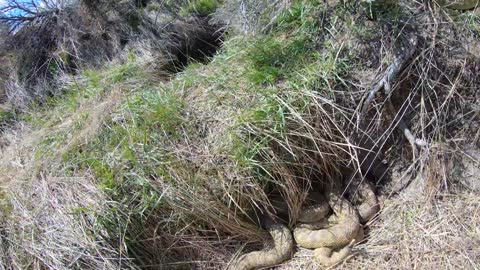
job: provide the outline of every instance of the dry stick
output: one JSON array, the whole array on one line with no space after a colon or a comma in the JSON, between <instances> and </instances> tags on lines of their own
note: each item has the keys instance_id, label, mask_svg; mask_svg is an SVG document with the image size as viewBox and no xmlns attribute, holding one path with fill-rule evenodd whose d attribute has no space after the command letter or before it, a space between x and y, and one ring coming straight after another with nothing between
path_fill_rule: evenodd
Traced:
<instances>
[{"instance_id":1,"label":"dry stick","mask_svg":"<svg viewBox=\"0 0 480 270\"><path fill-rule=\"evenodd\" d=\"M404 52L400 54L395 57L393 62L386 70L383 75L380 79L372 88L363 104L361 112L359 117L362 122L370 104L373 100L377 92L384 88L384 93L386 97L386 101L387 107L388 112L394 116L396 115L394 107L390 99L388 98L391 93L391 82L398 74L407 61L412 57L415 51L417 46L418 40L416 36L412 36L409 40L409 45ZM415 145L421 146L425 146L428 144L422 140L415 137L411 132L406 124L400 116L399 118L397 128L399 128L403 133L412 146L415 156Z\"/></svg>"},{"instance_id":2,"label":"dry stick","mask_svg":"<svg viewBox=\"0 0 480 270\"><path fill-rule=\"evenodd\" d=\"M391 90L390 87L390 83L397 75L401 69L405 64L413 55L416 49L417 43L417 37L415 36L409 39L410 45L407 51L395 57L393 62L386 70L381 78L374 86L370 91L369 94L364 102L363 107L361 111L360 118L362 119L368 109L369 105L373 100L376 94L379 90L383 88L387 97Z\"/></svg>"}]
</instances>

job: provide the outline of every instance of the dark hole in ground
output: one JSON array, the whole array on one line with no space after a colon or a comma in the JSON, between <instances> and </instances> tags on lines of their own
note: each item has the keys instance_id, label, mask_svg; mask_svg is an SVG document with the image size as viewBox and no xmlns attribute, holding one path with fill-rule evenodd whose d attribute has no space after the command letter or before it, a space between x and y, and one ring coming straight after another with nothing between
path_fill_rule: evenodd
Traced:
<instances>
[{"instance_id":1,"label":"dark hole in ground","mask_svg":"<svg viewBox=\"0 0 480 270\"><path fill-rule=\"evenodd\" d=\"M145 8L147 5L149 1L147 0L136 0L136 4L138 8Z\"/></svg>"},{"instance_id":2,"label":"dark hole in ground","mask_svg":"<svg viewBox=\"0 0 480 270\"><path fill-rule=\"evenodd\" d=\"M167 42L167 51L169 55L169 61L165 67L169 72L179 72L185 69L186 66L192 62L206 63L212 58L222 45L225 33L223 24L216 22L212 22L212 19L208 16L193 16L184 20L176 22L170 26L169 33L166 38Z\"/></svg>"}]
</instances>

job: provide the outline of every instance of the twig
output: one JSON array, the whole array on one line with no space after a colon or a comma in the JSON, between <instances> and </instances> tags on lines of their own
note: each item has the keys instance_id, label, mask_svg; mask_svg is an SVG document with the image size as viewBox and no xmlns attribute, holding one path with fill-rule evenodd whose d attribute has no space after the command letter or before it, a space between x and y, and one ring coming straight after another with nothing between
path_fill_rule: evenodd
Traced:
<instances>
[{"instance_id":1,"label":"twig","mask_svg":"<svg viewBox=\"0 0 480 270\"><path fill-rule=\"evenodd\" d=\"M373 100L376 94L382 89L383 89L386 99L387 111L394 116L396 115L396 111L389 97L392 90L391 83L406 63L413 55L416 50L418 39L415 35L409 38L409 46L400 54L395 57L393 62L386 70L378 82L373 86L363 104L359 119L363 121L370 104ZM427 146L426 142L415 137L411 132L406 124L401 117L399 117L397 126L403 133L412 146L415 153L415 145L420 146ZM395 117L393 117L394 121Z\"/></svg>"},{"instance_id":2,"label":"twig","mask_svg":"<svg viewBox=\"0 0 480 270\"><path fill-rule=\"evenodd\" d=\"M395 78L401 69L405 64L413 55L416 49L417 45L417 38L418 37L414 36L409 39L410 46L408 47L406 51L395 57L393 63L388 67L379 81L372 88L363 104L360 116L362 120L375 96L378 91L383 88L387 97L391 91L390 82Z\"/></svg>"},{"instance_id":3,"label":"twig","mask_svg":"<svg viewBox=\"0 0 480 270\"><path fill-rule=\"evenodd\" d=\"M410 144L412 149L413 159L414 161L416 158L416 146L427 146L427 144L424 140L417 138L413 135L404 121L403 122L402 116L398 116L397 124L396 127L401 130L406 138ZM396 115L396 111L390 99L389 100L387 96L386 102L385 100L388 115L389 114L392 115L392 121L395 121Z\"/></svg>"}]
</instances>

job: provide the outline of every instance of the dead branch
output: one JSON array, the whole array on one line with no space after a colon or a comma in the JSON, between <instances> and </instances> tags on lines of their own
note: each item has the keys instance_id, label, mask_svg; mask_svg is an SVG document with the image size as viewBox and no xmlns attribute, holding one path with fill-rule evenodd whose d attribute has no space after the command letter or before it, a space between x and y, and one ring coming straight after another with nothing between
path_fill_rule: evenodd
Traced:
<instances>
[{"instance_id":1,"label":"dead branch","mask_svg":"<svg viewBox=\"0 0 480 270\"><path fill-rule=\"evenodd\" d=\"M416 49L418 41L417 37L414 36L409 39L409 46L401 53L395 57L393 62L385 71L383 75L370 91L365 101L364 101L360 115L360 119L364 119L363 118L365 114L378 91L379 91L383 88L386 96L388 96L391 90L391 81L397 76L399 72L405 64L413 55Z\"/></svg>"},{"instance_id":2,"label":"dead branch","mask_svg":"<svg viewBox=\"0 0 480 270\"><path fill-rule=\"evenodd\" d=\"M378 82L373 86L364 102L361 110L359 118L362 122L367 111L376 94L382 89L386 98L386 103L387 111L394 117L391 119L395 119L396 111L389 97L392 90L391 83L406 64L411 58L416 50L418 41L418 37L414 35L409 38L407 47L403 49L403 52L396 56L393 62L385 71ZM420 146L427 146L426 142L417 138L412 134L407 125L401 117L399 117L396 127L402 131L404 135L411 145L415 153L415 145Z\"/></svg>"},{"instance_id":3,"label":"dead branch","mask_svg":"<svg viewBox=\"0 0 480 270\"><path fill-rule=\"evenodd\" d=\"M35 0L7 0L6 3L0 6L0 22L7 24L10 28L10 31L13 32L17 31L25 25L36 21L40 21L51 13L62 9L68 5L74 4L77 0L43 0L39 1Z\"/></svg>"}]
</instances>

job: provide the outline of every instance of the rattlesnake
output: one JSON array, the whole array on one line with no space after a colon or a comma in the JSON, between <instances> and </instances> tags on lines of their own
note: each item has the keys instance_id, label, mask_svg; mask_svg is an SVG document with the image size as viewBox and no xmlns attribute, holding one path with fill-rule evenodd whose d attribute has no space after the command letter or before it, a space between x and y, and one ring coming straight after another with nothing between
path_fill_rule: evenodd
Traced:
<instances>
[{"instance_id":1,"label":"rattlesnake","mask_svg":"<svg viewBox=\"0 0 480 270\"><path fill-rule=\"evenodd\" d=\"M294 237L298 244L305 248L311 248L315 249L313 253L315 259L325 266L331 266L345 259L350 253L350 249L353 244L363 239L363 229L360 224L360 219L358 214L351 204L339 196L334 194L330 194L328 204L332 208L334 213L327 220L325 216L319 216L322 220L319 222L307 224L301 224L296 227L294 231Z\"/></svg>"},{"instance_id":2,"label":"rattlesnake","mask_svg":"<svg viewBox=\"0 0 480 270\"><path fill-rule=\"evenodd\" d=\"M354 244L358 243L364 239L364 233L363 228L360 228L356 236L349 245L338 250L334 250L330 248L326 247L318 248L313 251L313 254L317 261L319 261L323 266L329 267L334 265L346 259L350 254L351 248Z\"/></svg>"},{"instance_id":3,"label":"rattlesnake","mask_svg":"<svg viewBox=\"0 0 480 270\"><path fill-rule=\"evenodd\" d=\"M355 237L360 227L359 217L355 209L344 199L334 194L330 194L328 203L333 210L335 219L332 219L333 226L325 229L316 230L307 225L301 224L296 227L294 231L294 238L300 246L307 248L317 248L322 247L339 248L348 245Z\"/></svg>"},{"instance_id":4,"label":"rattlesnake","mask_svg":"<svg viewBox=\"0 0 480 270\"><path fill-rule=\"evenodd\" d=\"M304 208L302 210L299 217L299 221L303 223L311 223L319 221L323 219L327 216L330 211L330 206L326 203L318 203L311 205Z\"/></svg>"},{"instance_id":5,"label":"rattlesnake","mask_svg":"<svg viewBox=\"0 0 480 270\"><path fill-rule=\"evenodd\" d=\"M378 203L374 192L370 185L365 182L358 185L358 191L352 196L352 200L356 205L356 209L345 199L335 194L330 194L328 203L324 202L317 203L303 208L299 218L301 223L295 228L293 233L296 241L301 247L314 249L313 254L315 259L325 266L331 266L345 259L350 253L351 247L362 240L364 236L364 232L360 222L366 222L374 216L378 211ZM240 270L255 269L272 266L280 263L290 258L293 250L293 241L291 233L287 226L279 223L269 222L266 227L274 241L274 246L269 249L247 253L240 257L233 265L230 269ZM328 216L331 209L333 209L333 214Z\"/></svg>"},{"instance_id":6,"label":"rattlesnake","mask_svg":"<svg viewBox=\"0 0 480 270\"><path fill-rule=\"evenodd\" d=\"M257 268L269 267L283 262L291 257L294 245L291 232L286 225L270 221L265 224L267 230L273 238L274 243L273 247L264 250L247 253L242 256L232 265L230 269L240 270L259 269Z\"/></svg>"},{"instance_id":7,"label":"rattlesnake","mask_svg":"<svg viewBox=\"0 0 480 270\"><path fill-rule=\"evenodd\" d=\"M357 210L360 217L360 222L364 224L373 218L378 212L380 208L377 197L371 184L364 180L365 181L361 181L356 185L357 189L352 191L352 196L351 201L355 206Z\"/></svg>"},{"instance_id":8,"label":"rattlesnake","mask_svg":"<svg viewBox=\"0 0 480 270\"><path fill-rule=\"evenodd\" d=\"M344 260L349 254L353 245L363 240L364 236L363 227L357 222L359 221L364 224L374 217L379 210L379 204L373 188L367 181L362 181L355 183L356 190L352 190L352 198L357 214L346 200L339 198L331 194L329 203L334 210L335 214L327 218L326 215L317 214L317 218L321 219L319 222L299 225L294 233L295 238L300 245L309 248L316 248L313 253L314 257L323 265L328 267L336 264ZM323 204L317 209L316 213L326 213L324 207L328 204ZM351 239L356 226L358 226L357 234ZM313 236L306 243L302 243L308 239L308 235ZM334 207L335 200L339 200L338 205ZM335 234L336 237L332 237L328 232ZM326 238L322 238L325 234L330 235ZM328 227L332 224L338 224L332 226L329 230ZM334 241L333 245L326 240ZM348 244L344 245L348 240L352 240ZM305 213L315 213L311 210ZM311 216L310 220L314 220ZM301 233L298 233L299 229ZM320 241L316 240L323 239Z\"/></svg>"}]
</instances>

